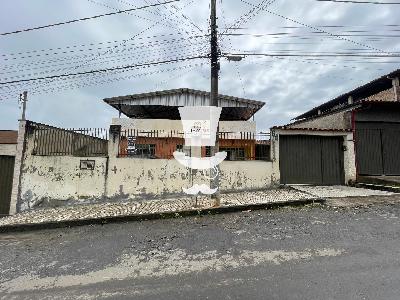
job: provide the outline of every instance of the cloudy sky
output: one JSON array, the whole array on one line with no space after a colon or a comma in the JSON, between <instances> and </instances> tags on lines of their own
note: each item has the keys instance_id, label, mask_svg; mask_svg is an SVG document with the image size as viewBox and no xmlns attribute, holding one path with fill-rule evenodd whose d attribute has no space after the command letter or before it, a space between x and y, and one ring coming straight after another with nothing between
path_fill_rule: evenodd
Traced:
<instances>
[{"instance_id":1,"label":"cloudy sky","mask_svg":"<svg viewBox=\"0 0 400 300\"><path fill-rule=\"evenodd\" d=\"M272 126L287 123L292 118L317 105L399 67L399 58L387 56L397 55L400 48L400 5L335 3L312 0L217 0L219 28L222 52L247 54L241 62L231 62L221 58L220 93L263 101L267 104L256 116L259 131ZM54 75L74 73L130 65L136 65L208 55L209 0L181 0L170 4L44 29L0 36L0 83ZM18 94L26 89L29 93L28 118L35 121L63 127L108 127L111 119L118 114L101 100L110 97L158 90L184 87L209 91L209 66L206 57L165 64L143 66L124 70L58 79L0 85L0 129L15 129L19 115ZM149 5L165 0L1 0L0 31L3 33Z\"/></svg>"}]
</instances>

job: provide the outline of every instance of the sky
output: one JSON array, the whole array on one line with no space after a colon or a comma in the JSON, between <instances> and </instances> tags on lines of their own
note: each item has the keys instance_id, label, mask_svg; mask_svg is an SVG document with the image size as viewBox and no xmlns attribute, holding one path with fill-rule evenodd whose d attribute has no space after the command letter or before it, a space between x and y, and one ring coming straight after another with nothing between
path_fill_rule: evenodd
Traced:
<instances>
[{"instance_id":1,"label":"sky","mask_svg":"<svg viewBox=\"0 0 400 300\"><path fill-rule=\"evenodd\" d=\"M103 98L177 88L189 88L210 91L209 59L193 57L207 56L209 49L209 28L210 1L184 0L148 8L142 8L165 0L2 0L0 12L0 33L4 33L134 8L139 8L130 12L36 30L0 36L0 83L56 75L68 74L124 66L139 66L134 68L54 79L0 85L0 129L16 129L21 114L18 99L21 92L28 90L27 119L60 127L74 128L91 127L108 128L112 118L118 116L118 112L103 102ZM398 19L400 5L338 3L313 0L217 0L218 25L221 54L241 54L243 59L237 63L221 57L219 93L266 102L266 106L255 115L258 131L266 131L272 126L285 124L298 115L318 105L398 68L400 58L387 57L400 54L400 23ZM178 59L175 63L153 64Z\"/></svg>"}]
</instances>

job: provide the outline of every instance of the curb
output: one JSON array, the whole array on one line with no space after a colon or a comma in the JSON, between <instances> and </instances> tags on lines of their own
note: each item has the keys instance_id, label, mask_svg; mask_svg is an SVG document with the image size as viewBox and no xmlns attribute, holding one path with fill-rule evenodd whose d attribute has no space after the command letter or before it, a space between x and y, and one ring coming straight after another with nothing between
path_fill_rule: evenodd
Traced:
<instances>
[{"instance_id":1,"label":"curb","mask_svg":"<svg viewBox=\"0 0 400 300\"><path fill-rule=\"evenodd\" d=\"M248 210L273 209L288 206L303 206L309 204L319 203L321 204L325 203L325 199L316 198L314 199L310 199L270 203L254 204L231 206L226 206L214 208L186 210L181 211L160 213L146 214L141 214L122 216L114 216L98 218L68 220L64 221L27 224L20 224L0 226L0 233L20 232L47 229L64 228L98 224L103 225L109 223L124 223L132 221L142 221L160 219L166 219L179 217L200 216L205 215L229 213Z\"/></svg>"},{"instance_id":2,"label":"curb","mask_svg":"<svg viewBox=\"0 0 400 300\"><path fill-rule=\"evenodd\" d=\"M373 190L388 191L386 192L400 193L400 187L395 186L383 185L374 184L368 183L356 183L355 186L358 187L365 188Z\"/></svg>"}]
</instances>

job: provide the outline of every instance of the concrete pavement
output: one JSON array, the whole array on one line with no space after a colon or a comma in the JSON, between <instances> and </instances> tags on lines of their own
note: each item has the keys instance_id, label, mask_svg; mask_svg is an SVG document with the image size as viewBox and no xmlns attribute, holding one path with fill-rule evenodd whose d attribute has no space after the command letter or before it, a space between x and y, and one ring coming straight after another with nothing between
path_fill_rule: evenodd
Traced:
<instances>
[{"instance_id":1,"label":"concrete pavement","mask_svg":"<svg viewBox=\"0 0 400 300\"><path fill-rule=\"evenodd\" d=\"M334 197L390 196L392 193L345 186L308 186L301 185L256 191L221 194L221 207L213 209L214 201L205 196L201 196L196 200L189 197L177 197L168 199L139 201L124 201L109 203L100 203L60 207L35 210L0 219L0 232L16 230L25 230L29 229L61 227L94 223L102 223L129 220L140 220L150 218L162 218L166 216L185 215L193 215L203 213L218 213L239 210L281 206L295 204L305 204Z\"/></svg>"},{"instance_id":2,"label":"concrete pavement","mask_svg":"<svg viewBox=\"0 0 400 300\"><path fill-rule=\"evenodd\" d=\"M383 197L367 196L368 206L343 205L347 200L350 204L362 198L342 198L342 205L313 205L208 216L89 226L0 235L0 297L6 299L341 299L397 299L400 292L400 213L399 196L390 196L391 202L377 200Z\"/></svg>"}]
</instances>

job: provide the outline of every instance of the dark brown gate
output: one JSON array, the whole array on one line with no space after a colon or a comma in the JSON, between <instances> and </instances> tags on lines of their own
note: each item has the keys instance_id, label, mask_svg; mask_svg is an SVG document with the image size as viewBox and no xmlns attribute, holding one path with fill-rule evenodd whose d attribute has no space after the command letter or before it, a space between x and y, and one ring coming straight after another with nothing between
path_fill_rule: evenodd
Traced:
<instances>
[{"instance_id":1,"label":"dark brown gate","mask_svg":"<svg viewBox=\"0 0 400 300\"><path fill-rule=\"evenodd\" d=\"M0 156L0 217L9 214L9 210L10 206L11 196L13 177L15 158L14 156Z\"/></svg>"},{"instance_id":2,"label":"dark brown gate","mask_svg":"<svg viewBox=\"0 0 400 300\"><path fill-rule=\"evenodd\" d=\"M358 122L356 125L356 149L358 173L361 175L400 175L400 124L396 123L372 122Z\"/></svg>"},{"instance_id":3,"label":"dark brown gate","mask_svg":"<svg viewBox=\"0 0 400 300\"><path fill-rule=\"evenodd\" d=\"M305 184L328 185L337 185L344 184L344 174L343 153L342 149L343 141L343 137L330 137L302 135L280 135L280 147L279 151L280 161L281 184Z\"/></svg>"}]
</instances>

